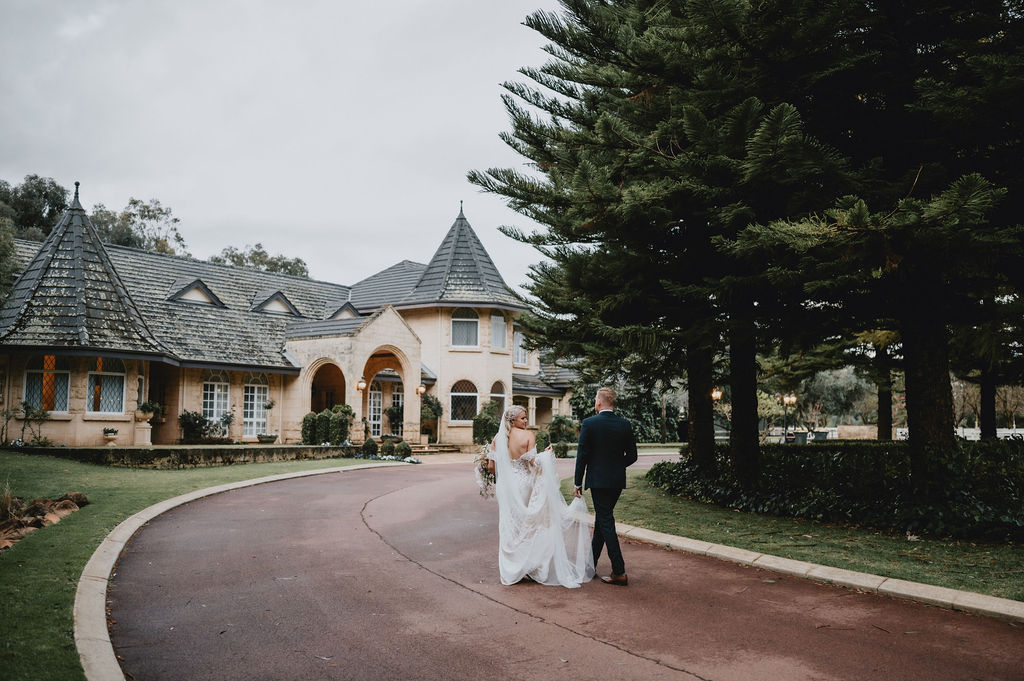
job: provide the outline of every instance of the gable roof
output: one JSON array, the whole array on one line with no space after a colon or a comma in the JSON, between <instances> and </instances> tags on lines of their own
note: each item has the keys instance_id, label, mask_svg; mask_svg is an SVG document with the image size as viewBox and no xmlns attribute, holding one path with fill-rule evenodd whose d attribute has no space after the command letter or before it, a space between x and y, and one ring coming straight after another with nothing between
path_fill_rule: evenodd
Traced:
<instances>
[{"instance_id":1,"label":"gable roof","mask_svg":"<svg viewBox=\"0 0 1024 681\"><path fill-rule=\"evenodd\" d=\"M172 354L154 335L123 282L80 203L77 181L71 205L15 282L11 293L0 308L0 345L11 346L65 348L70 351L97 351L166 358Z\"/></svg>"},{"instance_id":2,"label":"gable roof","mask_svg":"<svg viewBox=\"0 0 1024 681\"><path fill-rule=\"evenodd\" d=\"M521 311L527 308L512 294L460 208L459 214L436 252L410 291L394 304L397 309L432 306L483 305Z\"/></svg>"}]
</instances>

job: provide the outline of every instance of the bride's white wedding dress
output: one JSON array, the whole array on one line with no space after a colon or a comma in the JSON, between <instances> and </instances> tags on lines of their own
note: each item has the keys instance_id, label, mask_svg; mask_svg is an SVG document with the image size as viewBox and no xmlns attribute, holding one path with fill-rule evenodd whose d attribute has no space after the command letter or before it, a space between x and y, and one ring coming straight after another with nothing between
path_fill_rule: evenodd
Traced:
<instances>
[{"instance_id":1,"label":"bride's white wedding dress","mask_svg":"<svg viewBox=\"0 0 1024 681\"><path fill-rule=\"evenodd\" d=\"M490 455L495 461L495 488L499 509L499 570L501 582L506 585L516 583L527 577L542 584L575 588L595 576L589 526L584 520L588 511L582 497L567 505L560 491L553 451L538 452L533 448L516 460L509 457L505 423L495 440L495 449Z\"/></svg>"}]
</instances>

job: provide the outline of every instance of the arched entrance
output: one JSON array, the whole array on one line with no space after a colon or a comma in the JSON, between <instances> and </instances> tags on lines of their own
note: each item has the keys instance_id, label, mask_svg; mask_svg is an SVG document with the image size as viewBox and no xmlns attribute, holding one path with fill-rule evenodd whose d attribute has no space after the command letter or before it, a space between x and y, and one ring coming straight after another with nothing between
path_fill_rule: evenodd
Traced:
<instances>
[{"instance_id":1,"label":"arched entrance","mask_svg":"<svg viewBox=\"0 0 1024 681\"><path fill-rule=\"evenodd\" d=\"M345 378L340 369L334 364L328 362L319 367L314 374L311 384L310 410L318 413L337 404L345 404Z\"/></svg>"},{"instance_id":2,"label":"arched entrance","mask_svg":"<svg viewBox=\"0 0 1024 681\"><path fill-rule=\"evenodd\" d=\"M408 377L410 370L405 356L398 350L388 346L376 348L364 365L363 375L366 386L362 398L362 412L365 416L368 435L375 438L385 435L405 436L409 427L414 438L418 437L419 421L418 401L414 399L420 376Z\"/></svg>"}]
</instances>

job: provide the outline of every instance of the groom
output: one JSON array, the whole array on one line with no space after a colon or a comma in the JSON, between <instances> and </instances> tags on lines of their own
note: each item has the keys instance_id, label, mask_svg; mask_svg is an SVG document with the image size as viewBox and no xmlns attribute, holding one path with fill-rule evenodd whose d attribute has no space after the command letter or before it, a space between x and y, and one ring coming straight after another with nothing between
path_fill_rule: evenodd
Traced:
<instances>
[{"instance_id":1,"label":"groom","mask_svg":"<svg viewBox=\"0 0 1024 681\"><path fill-rule=\"evenodd\" d=\"M613 511L626 482L625 469L637 460L637 447L630 422L613 412L617 397L615 391L607 386L598 390L595 402L595 415L584 420L581 425L576 459L574 495L581 498L584 487L590 489L595 513L595 524L592 544L595 566L604 546L607 547L612 566L612 575L600 577L604 583L626 586L628 581L614 523Z\"/></svg>"}]
</instances>

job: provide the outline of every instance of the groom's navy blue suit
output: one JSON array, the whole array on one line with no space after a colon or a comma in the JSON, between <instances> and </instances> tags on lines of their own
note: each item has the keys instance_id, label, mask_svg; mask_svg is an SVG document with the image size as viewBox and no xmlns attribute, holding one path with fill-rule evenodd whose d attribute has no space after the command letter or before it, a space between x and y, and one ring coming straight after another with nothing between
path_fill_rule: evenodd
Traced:
<instances>
[{"instance_id":1,"label":"groom's navy blue suit","mask_svg":"<svg viewBox=\"0 0 1024 681\"><path fill-rule=\"evenodd\" d=\"M576 486L590 489L595 512L595 526L592 545L595 565L605 545L612 563L612 572L617 575L625 574L624 563L615 529L613 511L626 481L625 469L637 460L637 448L631 424L628 420L616 415L609 409L584 420L581 425L574 480Z\"/></svg>"}]
</instances>

